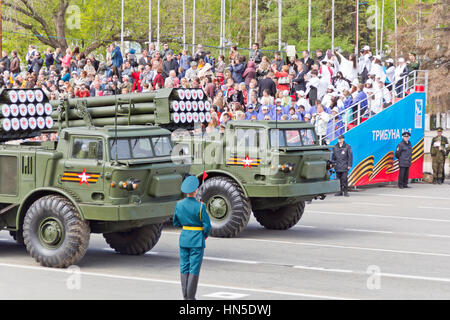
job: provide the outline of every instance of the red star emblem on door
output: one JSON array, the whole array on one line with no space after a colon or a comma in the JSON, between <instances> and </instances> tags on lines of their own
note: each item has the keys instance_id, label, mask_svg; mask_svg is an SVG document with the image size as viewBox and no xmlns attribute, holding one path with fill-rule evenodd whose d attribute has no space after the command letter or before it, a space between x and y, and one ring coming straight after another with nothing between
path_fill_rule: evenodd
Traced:
<instances>
[{"instance_id":1,"label":"red star emblem on door","mask_svg":"<svg viewBox=\"0 0 450 320\"><path fill-rule=\"evenodd\" d=\"M244 165L243 168L247 167L251 168L251 163L252 165L253 160L249 158L248 154L247 154L245 159L242 161L244 161Z\"/></svg>"},{"instance_id":2,"label":"red star emblem on door","mask_svg":"<svg viewBox=\"0 0 450 320\"><path fill-rule=\"evenodd\" d=\"M89 185L88 180L89 177L90 179L90 176L86 174L85 168L83 168L83 171L81 175L78 175L78 176L80 179L80 186L83 183L87 183L85 184Z\"/></svg>"}]
</instances>

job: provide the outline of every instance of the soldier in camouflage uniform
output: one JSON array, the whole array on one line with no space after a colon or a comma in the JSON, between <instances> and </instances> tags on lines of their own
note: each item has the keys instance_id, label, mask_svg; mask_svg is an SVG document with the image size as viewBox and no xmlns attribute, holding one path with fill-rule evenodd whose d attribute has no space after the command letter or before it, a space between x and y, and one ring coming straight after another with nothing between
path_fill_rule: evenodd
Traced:
<instances>
[{"instance_id":1,"label":"soldier in camouflage uniform","mask_svg":"<svg viewBox=\"0 0 450 320\"><path fill-rule=\"evenodd\" d=\"M433 180L433 184L442 184L445 179L445 156L449 153L450 149L449 143L447 138L442 135L443 129L438 127L437 132L437 136L432 139L430 152L432 157Z\"/></svg>"}]
</instances>

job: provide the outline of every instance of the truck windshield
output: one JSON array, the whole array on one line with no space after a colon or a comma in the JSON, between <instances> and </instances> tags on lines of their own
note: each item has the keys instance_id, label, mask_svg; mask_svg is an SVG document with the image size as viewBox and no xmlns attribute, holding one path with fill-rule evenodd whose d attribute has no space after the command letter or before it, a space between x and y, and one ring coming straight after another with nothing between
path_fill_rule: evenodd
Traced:
<instances>
[{"instance_id":1,"label":"truck windshield","mask_svg":"<svg viewBox=\"0 0 450 320\"><path fill-rule=\"evenodd\" d=\"M303 146L316 145L317 143L313 129L271 129L270 131L271 147L296 147Z\"/></svg>"},{"instance_id":2,"label":"truck windshield","mask_svg":"<svg viewBox=\"0 0 450 320\"><path fill-rule=\"evenodd\" d=\"M169 136L161 136L157 137L128 138L111 139L109 140L110 154L112 160L116 159L116 152L117 154L117 160L122 160L139 159L157 157L167 156L171 155L172 149L172 144Z\"/></svg>"}]
</instances>

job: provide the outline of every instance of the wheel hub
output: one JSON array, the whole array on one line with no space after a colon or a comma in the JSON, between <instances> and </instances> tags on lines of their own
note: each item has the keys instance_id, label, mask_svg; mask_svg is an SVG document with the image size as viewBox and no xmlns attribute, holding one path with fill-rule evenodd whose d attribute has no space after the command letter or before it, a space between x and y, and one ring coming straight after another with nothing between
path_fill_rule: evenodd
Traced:
<instances>
[{"instance_id":1,"label":"wheel hub","mask_svg":"<svg viewBox=\"0 0 450 320\"><path fill-rule=\"evenodd\" d=\"M223 198L220 196L213 196L208 202L208 210L211 216L216 219L223 219L228 214L229 208L228 202Z\"/></svg>"},{"instance_id":2,"label":"wheel hub","mask_svg":"<svg viewBox=\"0 0 450 320\"><path fill-rule=\"evenodd\" d=\"M60 221L55 218L48 218L41 222L39 229L39 238L42 244L43 244L47 247L52 248L57 248L63 240L64 236L64 229Z\"/></svg>"}]
</instances>

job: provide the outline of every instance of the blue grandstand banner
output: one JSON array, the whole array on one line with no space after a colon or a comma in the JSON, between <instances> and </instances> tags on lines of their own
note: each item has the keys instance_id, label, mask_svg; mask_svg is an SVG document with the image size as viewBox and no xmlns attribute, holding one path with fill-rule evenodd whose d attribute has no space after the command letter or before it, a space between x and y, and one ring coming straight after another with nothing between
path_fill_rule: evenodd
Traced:
<instances>
[{"instance_id":1,"label":"blue grandstand banner","mask_svg":"<svg viewBox=\"0 0 450 320\"><path fill-rule=\"evenodd\" d=\"M398 159L395 159L394 155L397 145L401 141L403 132L407 131L411 133L410 141L413 147L412 163L409 173L409 178L422 178L423 174L424 144L424 124L425 104L426 100L425 93L412 93L392 106L367 120L345 134L345 141L352 147L353 153L353 166L349 173L349 185L354 186L364 185L383 182L396 181L398 177ZM330 144L335 145L338 140L333 140Z\"/></svg>"}]
</instances>

